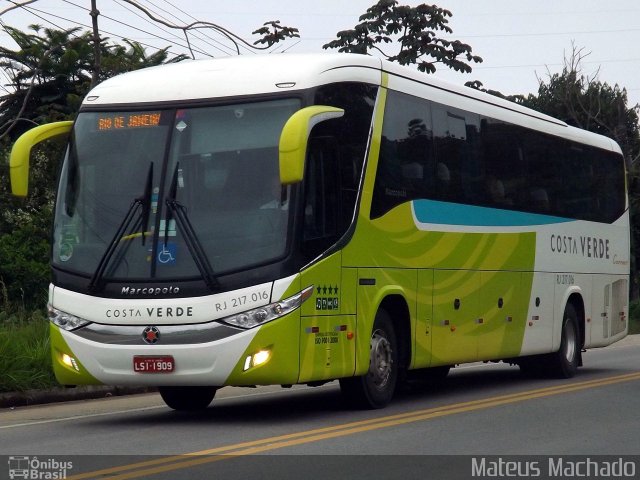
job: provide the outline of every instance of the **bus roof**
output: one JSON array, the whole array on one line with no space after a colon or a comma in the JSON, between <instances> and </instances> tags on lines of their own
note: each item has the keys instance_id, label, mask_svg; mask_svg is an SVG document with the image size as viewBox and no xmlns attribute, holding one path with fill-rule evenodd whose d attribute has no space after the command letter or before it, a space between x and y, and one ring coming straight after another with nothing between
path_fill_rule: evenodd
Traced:
<instances>
[{"instance_id":1,"label":"bus roof","mask_svg":"<svg viewBox=\"0 0 640 480\"><path fill-rule=\"evenodd\" d=\"M379 85L381 77L381 60L371 56L342 54L274 54L270 55L246 55L204 60L191 60L133 71L107 80L92 90L85 99L83 106L180 101L193 101L217 98L281 92L288 90L299 90L336 81L361 81Z\"/></svg>"},{"instance_id":2,"label":"bus roof","mask_svg":"<svg viewBox=\"0 0 640 480\"><path fill-rule=\"evenodd\" d=\"M327 83L350 81L380 85L384 83L383 72L388 73L393 87L394 79L418 86L417 90L424 94L425 88L432 94L426 97L452 106L465 105L471 111L532 128L580 142L621 153L620 147L608 138L571 127L559 120L509 101L474 89L445 82L434 76L372 56L340 53L318 53L314 54L287 54L247 55L205 60L193 60L147 68L116 76L98 85L85 97L82 108L86 109L142 107L146 104L182 102L193 105L214 99L302 90Z\"/></svg>"}]
</instances>

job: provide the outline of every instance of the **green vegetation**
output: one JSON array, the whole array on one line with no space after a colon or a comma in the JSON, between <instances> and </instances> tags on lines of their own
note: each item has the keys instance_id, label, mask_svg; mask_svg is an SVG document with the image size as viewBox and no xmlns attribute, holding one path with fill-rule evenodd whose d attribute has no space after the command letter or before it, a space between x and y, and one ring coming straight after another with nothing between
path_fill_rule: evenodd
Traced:
<instances>
[{"instance_id":1,"label":"green vegetation","mask_svg":"<svg viewBox=\"0 0 640 480\"><path fill-rule=\"evenodd\" d=\"M30 312L22 309L11 312L3 308L0 312L0 372L0 392L16 391L49 388L56 384L51 365L48 329L48 321L44 312L40 310Z\"/></svg>"}]
</instances>

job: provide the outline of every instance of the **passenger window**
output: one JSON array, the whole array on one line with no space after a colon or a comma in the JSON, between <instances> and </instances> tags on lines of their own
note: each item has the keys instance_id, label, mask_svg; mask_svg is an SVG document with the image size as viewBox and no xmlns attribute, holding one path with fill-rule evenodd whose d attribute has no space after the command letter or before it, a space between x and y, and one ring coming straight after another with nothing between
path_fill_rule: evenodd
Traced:
<instances>
[{"instance_id":1,"label":"passenger window","mask_svg":"<svg viewBox=\"0 0 640 480\"><path fill-rule=\"evenodd\" d=\"M379 217L398 205L414 199L427 198L434 187L434 179L435 165L433 157L433 136L431 120L430 104L424 100L389 90L386 104L378 166L371 210L371 218Z\"/></svg>"},{"instance_id":2,"label":"passenger window","mask_svg":"<svg viewBox=\"0 0 640 480\"><path fill-rule=\"evenodd\" d=\"M483 179L484 175L482 161L478 146L480 125L478 115L434 103L433 108L434 140L436 165L435 199L452 202L464 203L465 202L474 204L479 203L484 187Z\"/></svg>"}]
</instances>

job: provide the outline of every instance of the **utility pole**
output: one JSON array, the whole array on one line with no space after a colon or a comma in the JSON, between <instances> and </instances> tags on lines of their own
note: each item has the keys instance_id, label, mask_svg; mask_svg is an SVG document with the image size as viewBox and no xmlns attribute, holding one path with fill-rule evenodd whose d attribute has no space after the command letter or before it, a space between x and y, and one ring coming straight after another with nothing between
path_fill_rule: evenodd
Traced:
<instances>
[{"instance_id":1,"label":"utility pole","mask_svg":"<svg viewBox=\"0 0 640 480\"><path fill-rule=\"evenodd\" d=\"M98 83L99 79L101 62L101 57L100 38L98 26L98 17L100 13L98 9L97 10L96 0L91 0L91 9L90 14L92 18L93 35L94 57L94 68L91 81L91 88L95 87Z\"/></svg>"}]
</instances>

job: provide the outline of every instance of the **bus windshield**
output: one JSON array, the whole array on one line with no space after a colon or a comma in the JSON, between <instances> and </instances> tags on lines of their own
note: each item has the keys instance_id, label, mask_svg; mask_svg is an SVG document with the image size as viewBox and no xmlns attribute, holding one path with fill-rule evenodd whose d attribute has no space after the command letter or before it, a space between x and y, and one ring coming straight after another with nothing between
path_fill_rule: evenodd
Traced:
<instances>
[{"instance_id":1,"label":"bus windshield","mask_svg":"<svg viewBox=\"0 0 640 480\"><path fill-rule=\"evenodd\" d=\"M296 98L240 104L182 109L80 113L74 127L72 140L63 165L55 214L53 258L54 267L83 275L95 276L97 270L103 280L193 279L202 277L202 264L217 275L271 262L286 254L288 225L290 221L289 189L280 186L278 164L278 139L284 123L301 105Z\"/></svg>"}]
</instances>

